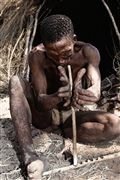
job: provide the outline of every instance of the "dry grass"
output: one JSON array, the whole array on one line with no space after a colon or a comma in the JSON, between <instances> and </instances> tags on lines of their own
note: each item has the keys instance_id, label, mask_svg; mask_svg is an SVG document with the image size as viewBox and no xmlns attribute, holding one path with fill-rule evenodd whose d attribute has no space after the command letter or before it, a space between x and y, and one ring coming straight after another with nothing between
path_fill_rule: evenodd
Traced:
<instances>
[{"instance_id":1,"label":"dry grass","mask_svg":"<svg viewBox=\"0 0 120 180\"><path fill-rule=\"evenodd\" d=\"M33 0L29 1L30 0L23 1L25 0L7 0L3 2L2 2L0 6L1 13L0 16L1 20L0 29L0 77L0 90L4 89L8 83L11 76L16 73L20 73L23 76L27 67L27 56L29 52L31 49L36 29L34 28L35 24L37 28L37 22L38 14L41 9L45 3L45 0L44 0L42 4L35 4Z\"/></svg>"},{"instance_id":2,"label":"dry grass","mask_svg":"<svg viewBox=\"0 0 120 180\"><path fill-rule=\"evenodd\" d=\"M3 20L3 22L1 26L0 27L0 65L1 63L0 69L1 73L0 74L0 84L1 88L7 84L9 80L9 79L14 73L19 72L22 67L23 62L23 58L25 43L26 32L27 22L28 22L30 17L29 14L31 13L33 15L34 12L32 8L32 1L14 0L10 0L12 1L6 1L6 2L1 8L1 16Z\"/></svg>"}]
</instances>

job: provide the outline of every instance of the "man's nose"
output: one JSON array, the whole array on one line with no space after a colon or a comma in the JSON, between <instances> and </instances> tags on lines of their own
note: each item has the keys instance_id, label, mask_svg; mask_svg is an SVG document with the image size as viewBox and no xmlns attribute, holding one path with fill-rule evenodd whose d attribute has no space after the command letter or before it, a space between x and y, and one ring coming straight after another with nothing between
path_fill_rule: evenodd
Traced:
<instances>
[{"instance_id":1,"label":"man's nose","mask_svg":"<svg viewBox=\"0 0 120 180\"><path fill-rule=\"evenodd\" d=\"M60 57L59 59L59 63L62 64L67 64L70 60L69 56L68 58L64 58Z\"/></svg>"},{"instance_id":2,"label":"man's nose","mask_svg":"<svg viewBox=\"0 0 120 180\"><path fill-rule=\"evenodd\" d=\"M65 59L61 58L59 58L59 62L60 64L64 64L65 63Z\"/></svg>"}]
</instances>

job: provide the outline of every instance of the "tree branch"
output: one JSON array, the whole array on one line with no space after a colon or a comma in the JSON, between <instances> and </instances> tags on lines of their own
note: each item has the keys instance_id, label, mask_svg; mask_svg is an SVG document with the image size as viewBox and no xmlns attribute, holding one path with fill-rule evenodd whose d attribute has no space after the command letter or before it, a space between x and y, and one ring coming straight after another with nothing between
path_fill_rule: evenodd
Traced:
<instances>
[{"instance_id":1,"label":"tree branch","mask_svg":"<svg viewBox=\"0 0 120 180\"><path fill-rule=\"evenodd\" d=\"M106 9L107 10L112 22L113 26L115 30L115 32L118 38L118 39L120 43L120 34L116 23L114 18L110 9L104 0L101 0Z\"/></svg>"}]
</instances>

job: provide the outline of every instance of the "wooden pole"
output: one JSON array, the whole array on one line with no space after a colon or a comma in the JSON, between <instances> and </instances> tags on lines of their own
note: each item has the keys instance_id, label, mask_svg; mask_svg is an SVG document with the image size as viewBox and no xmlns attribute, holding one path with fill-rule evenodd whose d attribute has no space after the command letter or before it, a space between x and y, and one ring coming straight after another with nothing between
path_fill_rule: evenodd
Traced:
<instances>
[{"instance_id":1,"label":"wooden pole","mask_svg":"<svg viewBox=\"0 0 120 180\"><path fill-rule=\"evenodd\" d=\"M72 118L72 124L73 138L73 165L76 166L77 164L77 141L76 143L77 139L76 126L76 118L75 111L74 107L71 106ZM68 72L69 76L70 88L70 93L72 93L73 85L72 74L71 67L72 66L68 65Z\"/></svg>"}]
</instances>

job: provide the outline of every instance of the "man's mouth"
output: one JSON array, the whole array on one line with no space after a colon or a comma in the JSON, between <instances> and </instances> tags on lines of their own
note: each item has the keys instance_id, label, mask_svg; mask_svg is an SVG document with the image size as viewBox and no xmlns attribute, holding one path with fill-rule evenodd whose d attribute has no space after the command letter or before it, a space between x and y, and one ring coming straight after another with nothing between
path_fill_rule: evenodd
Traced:
<instances>
[{"instance_id":1,"label":"man's mouth","mask_svg":"<svg viewBox=\"0 0 120 180\"><path fill-rule=\"evenodd\" d=\"M70 64L70 59L68 60L64 60L58 64L62 65L60 66L65 66L69 64Z\"/></svg>"}]
</instances>

